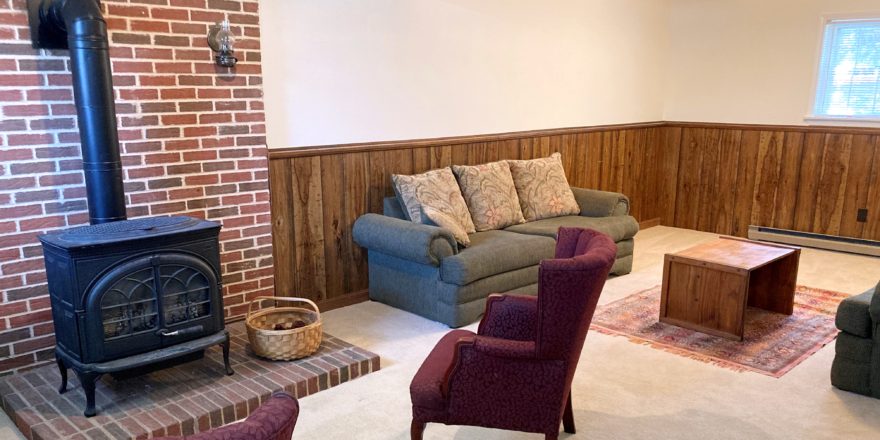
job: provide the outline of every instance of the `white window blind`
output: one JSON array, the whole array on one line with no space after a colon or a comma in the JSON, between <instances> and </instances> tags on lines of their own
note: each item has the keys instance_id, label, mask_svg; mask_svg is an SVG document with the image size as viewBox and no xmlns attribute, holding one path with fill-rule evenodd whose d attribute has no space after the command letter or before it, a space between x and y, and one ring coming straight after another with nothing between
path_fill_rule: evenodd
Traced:
<instances>
[{"instance_id":1,"label":"white window blind","mask_svg":"<svg viewBox=\"0 0 880 440\"><path fill-rule=\"evenodd\" d=\"M815 116L862 118L880 119L880 19L872 20L832 20L825 25L815 102L813 112Z\"/></svg>"}]
</instances>

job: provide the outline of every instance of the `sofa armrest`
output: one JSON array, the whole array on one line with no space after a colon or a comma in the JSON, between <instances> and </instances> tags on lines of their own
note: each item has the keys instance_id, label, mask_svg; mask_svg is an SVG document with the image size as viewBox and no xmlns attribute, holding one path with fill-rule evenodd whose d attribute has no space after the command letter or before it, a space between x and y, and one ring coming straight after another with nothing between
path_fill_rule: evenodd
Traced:
<instances>
[{"instance_id":1,"label":"sofa armrest","mask_svg":"<svg viewBox=\"0 0 880 440\"><path fill-rule=\"evenodd\" d=\"M628 197L620 193L609 192L582 188L570 187L577 202L581 209L580 215L587 217L597 217L624 216L629 214L630 204Z\"/></svg>"},{"instance_id":2,"label":"sofa armrest","mask_svg":"<svg viewBox=\"0 0 880 440\"><path fill-rule=\"evenodd\" d=\"M437 227L370 213L359 217L355 222L353 228L353 235L354 241L364 248L418 263L439 266L441 260L458 252L457 244L451 232L445 229Z\"/></svg>"},{"instance_id":3,"label":"sofa armrest","mask_svg":"<svg viewBox=\"0 0 880 440\"><path fill-rule=\"evenodd\" d=\"M879 282L873 290L869 307L869 312L874 326L877 327L880 323L880 284Z\"/></svg>"}]
</instances>

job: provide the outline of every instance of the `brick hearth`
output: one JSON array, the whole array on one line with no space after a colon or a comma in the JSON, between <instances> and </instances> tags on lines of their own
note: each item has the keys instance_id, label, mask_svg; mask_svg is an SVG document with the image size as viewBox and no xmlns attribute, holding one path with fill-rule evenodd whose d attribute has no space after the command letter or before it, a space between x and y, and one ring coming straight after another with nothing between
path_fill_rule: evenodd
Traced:
<instances>
[{"instance_id":1,"label":"brick hearth","mask_svg":"<svg viewBox=\"0 0 880 440\"><path fill-rule=\"evenodd\" d=\"M231 355L235 376L224 376L222 359L219 348L208 349L203 359L122 381L105 376L98 384L97 404L98 416L86 419L82 414L85 397L74 374L70 373L70 382L67 393L61 395L56 391L61 379L55 365L41 367L0 379L0 394L3 408L26 437L33 440L80 439L143 439L167 435L185 435L206 430L244 418L274 391L284 390L301 398L378 370L381 364L377 355L326 334L320 350L309 358L291 362L275 362L259 359L247 350L247 338L243 324L239 322L228 326L233 340Z\"/></svg>"}]
</instances>

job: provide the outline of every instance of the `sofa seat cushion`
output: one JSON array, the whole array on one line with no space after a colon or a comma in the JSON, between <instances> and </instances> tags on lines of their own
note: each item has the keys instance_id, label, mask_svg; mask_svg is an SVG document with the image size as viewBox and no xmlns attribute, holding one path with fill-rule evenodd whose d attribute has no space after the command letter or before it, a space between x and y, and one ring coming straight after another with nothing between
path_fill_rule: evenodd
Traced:
<instances>
[{"instance_id":1,"label":"sofa seat cushion","mask_svg":"<svg viewBox=\"0 0 880 440\"><path fill-rule=\"evenodd\" d=\"M639 229L639 225L632 216L593 217L575 216L564 216L535 221L508 227L504 231L514 232L522 234L535 235L555 238L559 227L575 227L593 229L609 236L616 242L629 239L635 236Z\"/></svg>"},{"instance_id":2,"label":"sofa seat cushion","mask_svg":"<svg viewBox=\"0 0 880 440\"><path fill-rule=\"evenodd\" d=\"M463 249L459 253L442 259L440 266L440 278L447 283L463 286L478 280L502 273L539 264L542 259L554 258L555 239L551 237L521 234L503 231L494 230L470 234L470 247Z\"/></svg>"},{"instance_id":3,"label":"sofa seat cushion","mask_svg":"<svg viewBox=\"0 0 880 440\"><path fill-rule=\"evenodd\" d=\"M873 289L861 294L845 299L840 304L836 316L836 326L840 330L862 338L872 338L872 320L869 311L869 307L874 291Z\"/></svg>"}]
</instances>

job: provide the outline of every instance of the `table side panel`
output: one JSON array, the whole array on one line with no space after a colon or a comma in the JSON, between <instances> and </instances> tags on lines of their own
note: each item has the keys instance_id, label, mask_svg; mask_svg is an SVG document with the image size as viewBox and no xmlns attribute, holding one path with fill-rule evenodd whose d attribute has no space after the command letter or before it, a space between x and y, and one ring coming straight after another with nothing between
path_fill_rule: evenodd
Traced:
<instances>
[{"instance_id":1,"label":"table side panel","mask_svg":"<svg viewBox=\"0 0 880 440\"><path fill-rule=\"evenodd\" d=\"M737 272L722 271L712 266L696 265L671 259L665 272L666 278L664 285L665 299L661 306L661 322L664 318L677 323L684 322L693 324L701 329L715 329L710 333L740 338L742 334L746 300L747 277Z\"/></svg>"}]
</instances>

